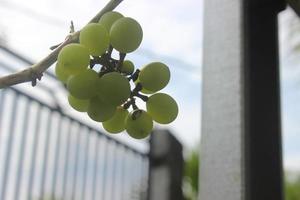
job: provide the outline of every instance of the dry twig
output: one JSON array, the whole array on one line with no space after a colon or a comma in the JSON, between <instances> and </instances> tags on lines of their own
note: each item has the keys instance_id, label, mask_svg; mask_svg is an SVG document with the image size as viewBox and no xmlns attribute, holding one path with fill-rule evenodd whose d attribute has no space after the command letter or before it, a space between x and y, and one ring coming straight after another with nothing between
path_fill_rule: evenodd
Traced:
<instances>
[{"instance_id":1,"label":"dry twig","mask_svg":"<svg viewBox=\"0 0 300 200\"><path fill-rule=\"evenodd\" d=\"M79 38L80 30L69 35L68 35L64 42L63 42L58 46L47 56L35 64L24 70L11 74L1 77L0 78L0 88L4 88L7 87L21 83L28 82L32 82L32 86L36 86L37 79L40 80L43 74L57 59L57 57L61 49L68 44L73 43L77 43ZM95 16L87 23L99 22L98 21L103 14L116 8L123 0L110 0L104 8Z\"/></svg>"}]
</instances>

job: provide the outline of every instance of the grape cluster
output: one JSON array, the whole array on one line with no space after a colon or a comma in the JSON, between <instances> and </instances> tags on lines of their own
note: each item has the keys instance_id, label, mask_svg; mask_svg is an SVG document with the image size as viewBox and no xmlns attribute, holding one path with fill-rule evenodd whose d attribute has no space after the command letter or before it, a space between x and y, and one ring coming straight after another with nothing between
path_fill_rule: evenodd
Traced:
<instances>
[{"instance_id":1,"label":"grape cluster","mask_svg":"<svg viewBox=\"0 0 300 200\"><path fill-rule=\"evenodd\" d=\"M79 44L70 44L64 47L59 53L55 71L57 78L65 84L69 92L68 99L70 106L80 112L86 112L91 119L98 122L102 122L103 128L110 133L118 133L126 130L130 136L137 139L141 139L147 137L151 132L153 128L153 121L162 124L168 124L175 120L178 114L178 106L175 100L167 94L163 93L156 93L167 85L170 79L170 70L166 65L160 62L153 62L146 65L140 70L135 68L134 64L129 60L125 60L126 54L132 52L138 48L142 41L143 33L141 26L137 21L129 17L125 17L120 13L112 11L107 13L102 16L98 23L91 23L87 25L81 30L79 38ZM136 98L139 98L146 102L146 111L138 108L136 104ZM119 60L111 57L113 49L119 52ZM101 65L100 71L95 70L95 65ZM131 112L128 111L132 108Z\"/></svg>"}]
</instances>

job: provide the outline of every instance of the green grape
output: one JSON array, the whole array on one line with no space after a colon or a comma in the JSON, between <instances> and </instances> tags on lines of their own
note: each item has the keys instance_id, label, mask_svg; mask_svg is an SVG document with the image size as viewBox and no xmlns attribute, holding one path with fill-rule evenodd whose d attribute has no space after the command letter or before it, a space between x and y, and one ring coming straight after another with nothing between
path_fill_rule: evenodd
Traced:
<instances>
[{"instance_id":1,"label":"green grape","mask_svg":"<svg viewBox=\"0 0 300 200\"><path fill-rule=\"evenodd\" d=\"M122 107L118 107L114 115L111 119L108 120L103 122L102 124L104 129L108 132L113 133L118 133L123 131L124 129L125 131L125 120L129 113L127 109L125 109Z\"/></svg>"},{"instance_id":2,"label":"green grape","mask_svg":"<svg viewBox=\"0 0 300 200\"><path fill-rule=\"evenodd\" d=\"M141 91L140 92L144 94L152 94L156 92L153 92L149 90L148 90L143 87ZM138 78L135 82L134 80L134 82L136 86L139 82L140 83L139 79Z\"/></svg>"},{"instance_id":3,"label":"green grape","mask_svg":"<svg viewBox=\"0 0 300 200\"><path fill-rule=\"evenodd\" d=\"M147 90L155 92L160 90L164 88L168 83L170 79L170 72L168 67L164 64L160 62L153 62L149 64L142 68L139 74L139 80L143 87L144 88Z\"/></svg>"},{"instance_id":4,"label":"green grape","mask_svg":"<svg viewBox=\"0 0 300 200\"><path fill-rule=\"evenodd\" d=\"M143 36L143 32L141 27L139 23L135 20L131 18L127 17L123 17L123 18L118 19L112 26L110 30L110 38L111 44L114 48L120 52L125 53L129 53L137 49L141 43Z\"/></svg>"},{"instance_id":5,"label":"green grape","mask_svg":"<svg viewBox=\"0 0 300 200\"><path fill-rule=\"evenodd\" d=\"M80 112L86 112L88 109L89 104L89 100L86 100L78 99L69 94L68 97L68 101L71 107L76 110Z\"/></svg>"},{"instance_id":6,"label":"green grape","mask_svg":"<svg viewBox=\"0 0 300 200\"><path fill-rule=\"evenodd\" d=\"M103 25L107 30L109 32L111 27L115 21L123 17L124 16L120 13L115 11L111 11L106 13L100 18L99 23Z\"/></svg>"},{"instance_id":7,"label":"green grape","mask_svg":"<svg viewBox=\"0 0 300 200\"><path fill-rule=\"evenodd\" d=\"M109 44L109 34L105 27L103 25L96 23L91 23L87 25L81 30L79 38L80 44L84 45L89 51L91 55L96 56L100 56L104 53L105 53L108 48Z\"/></svg>"},{"instance_id":8,"label":"green grape","mask_svg":"<svg viewBox=\"0 0 300 200\"><path fill-rule=\"evenodd\" d=\"M88 67L90 61L89 52L85 47L79 44L69 44L62 48L58 55L58 61L59 65L63 68L66 73L74 75L84 70Z\"/></svg>"},{"instance_id":9,"label":"green grape","mask_svg":"<svg viewBox=\"0 0 300 200\"><path fill-rule=\"evenodd\" d=\"M56 65L55 70L55 74L58 79L59 80L65 84L66 84L68 79L71 75L72 74L67 73L65 69L57 62Z\"/></svg>"},{"instance_id":10,"label":"green grape","mask_svg":"<svg viewBox=\"0 0 300 200\"><path fill-rule=\"evenodd\" d=\"M122 65L120 71L121 69L121 73L122 72L129 75L130 74L132 74L134 70L134 64L129 60L125 60Z\"/></svg>"},{"instance_id":11,"label":"green grape","mask_svg":"<svg viewBox=\"0 0 300 200\"><path fill-rule=\"evenodd\" d=\"M97 73L94 70L90 69L86 69L86 70L82 72L79 74L71 76L68 80L67 84L67 88L72 96L79 99L89 99L94 96L96 95L96 90L95 86L96 82L99 78Z\"/></svg>"},{"instance_id":12,"label":"green grape","mask_svg":"<svg viewBox=\"0 0 300 200\"><path fill-rule=\"evenodd\" d=\"M104 102L101 98L97 97L92 97L94 98L91 98L87 113L88 113L88 116L95 121L100 122L106 121L113 117L116 110L116 107L108 103Z\"/></svg>"},{"instance_id":13,"label":"green grape","mask_svg":"<svg viewBox=\"0 0 300 200\"><path fill-rule=\"evenodd\" d=\"M152 118L146 111L142 110L134 110L128 115L125 122L126 126L126 130L128 134L132 137L136 139L141 139L146 137L149 135L153 128L153 122Z\"/></svg>"},{"instance_id":14,"label":"green grape","mask_svg":"<svg viewBox=\"0 0 300 200\"><path fill-rule=\"evenodd\" d=\"M147 112L152 116L153 120L157 122L162 124L166 124L170 123L175 120L178 114L178 106L175 100L170 96L166 94L162 93L157 93L151 96L150 96L146 104Z\"/></svg>"},{"instance_id":15,"label":"green grape","mask_svg":"<svg viewBox=\"0 0 300 200\"><path fill-rule=\"evenodd\" d=\"M98 93L103 99L105 101L115 106L121 105L123 103L129 98L131 90L130 89L130 85L128 79L124 76L117 72L111 72L104 75L100 78L100 82L98 85Z\"/></svg>"}]
</instances>

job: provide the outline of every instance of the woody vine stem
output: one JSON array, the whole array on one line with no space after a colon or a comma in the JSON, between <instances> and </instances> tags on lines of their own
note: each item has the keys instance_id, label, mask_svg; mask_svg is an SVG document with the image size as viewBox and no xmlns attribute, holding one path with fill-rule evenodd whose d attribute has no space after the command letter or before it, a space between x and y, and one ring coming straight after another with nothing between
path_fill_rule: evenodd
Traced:
<instances>
[{"instance_id":1,"label":"woody vine stem","mask_svg":"<svg viewBox=\"0 0 300 200\"><path fill-rule=\"evenodd\" d=\"M78 43L80 31L72 32L71 30L71 32L66 38L63 42L53 48L50 49L54 50L47 56L35 64L24 70L4 76L0 77L0 89L8 87L14 85L26 82L32 82L32 86L36 86L37 80L41 80L43 74L57 59L57 57L61 49L68 44L73 43ZM115 9L123 0L110 0L103 9L92 18L88 23L91 23L98 22L102 15L109 11L111 11Z\"/></svg>"}]
</instances>

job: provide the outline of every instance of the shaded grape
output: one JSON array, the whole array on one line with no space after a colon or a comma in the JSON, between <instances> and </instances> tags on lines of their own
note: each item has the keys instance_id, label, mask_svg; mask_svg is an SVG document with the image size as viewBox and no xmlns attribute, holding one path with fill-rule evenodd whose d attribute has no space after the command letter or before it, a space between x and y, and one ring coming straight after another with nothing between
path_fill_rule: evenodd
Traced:
<instances>
[{"instance_id":1,"label":"shaded grape","mask_svg":"<svg viewBox=\"0 0 300 200\"><path fill-rule=\"evenodd\" d=\"M123 17L123 18L118 19L112 26L110 30L110 40L111 44L114 48L120 52L124 53L128 53L133 51L137 49L141 43L143 36L143 32L141 27L139 23L135 20L131 18L127 17Z\"/></svg>"},{"instance_id":2,"label":"shaded grape","mask_svg":"<svg viewBox=\"0 0 300 200\"><path fill-rule=\"evenodd\" d=\"M162 93L156 93L148 98L148 100L146 104L147 112L152 116L153 120L157 122L162 124L166 124L170 123L175 120L178 114L178 106L175 100L170 96L166 94Z\"/></svg>"},{"instance_id":3,"label":"shaded grape","mask_svg":"<svg viewBox=\"0 0 300 200\"><path fill-rule=\"evenodd\" d=\"M126 130L128 134L132 137L136 139L141 139L147 137L151 132L153 128L153 122L152 118L148 113L143 110L134 110L127 116L125 124L126 124Z\"/></svg>"},{"instance_id":4,"label":"shaded grape","mask_svg":"<svg viewBox=\"0 0 300 200\"><path fill-rule=\"evenodd\" d=\"M139 74L139 80L143 87L144 88L147 90L155 92L160 90L164 88L168 83L170 79L170 71L168 67L164 64L160 62L153 62L149 64L142 68Z\"/></svg>"},{"instance_id":5,"label":"shaded grape","mask_svg":"<svg viewBox=\"0 0 300 200\"><path fill-rule=\"evenodd\" d=\"M98 84L98 93L103 99L105 101L111 104L116 106L120 105L126 101L129 98L131 90L130 89L130 85L128 79L124 76L117 72L111 72L104 75L100 78L100 84Z\"/></svg>"},{"instance_id":6,"label":"shaded grape","mask_svg":"<svg viewBox=\"0 0 300 200\"><path fill-rule=\"evenodd\" d=\"M111 119L108 120L103 122L102 124L104 129L108 132L113 133L118 133L123 131L124 129L125 131L125 120L129 113L128 110L127 110L122 107L118 107L114 115Z\"/></svg>"},{"instance_id":7,"label":"shaded grape","mask_svg":"<svg viewBox=\"0 0 300 200\"><path fill-rule=\"evenodd\" d=\"M73 74L73 75L78 73L84 70L88 67L90 61L89 52L83 45L79 44L69 44L62 48L58 55L58 61L59 65L63 68L66 73Z\"/></svg>"},{"instance_id":8,"label":"shaded grape","mask_svg":"<svg viewBox=\"0 0 300 200\"><path fill-rule=\"evenodd\" d=\"M91 23L87 25L81 30L79 38L80 44L84 45L89 51L91 55L96 56L100 56L104 53L105 53L108 48L109 44L109 34L105 27L102 25L98 23Z\"/></svg>"},{"instance_id":9,"label":"shaded grape","mask_svg":"<svg viewBox=\"0 0 300 200\"><path fill-rule=\"evenodd\" d=\"M67 84L67 88L72 96L79 99L89 99L94 96L96 95L96 90L95 86L97 79L99 79L98 75L94 70L90 69L86 69L86 70L82 72L79 74L71 76L68 80Z\"/></svg>"},{"instance_id":10,"label":"shaded grape","mask_svg":"<svg viewBox=\"0 0 300 200\"><path fill-rule=\"evenodd\" d=\"M133 73L134 69L134 64L129 60L125 60L122 65L120 71L126 74L128 74L128 75Z\"/></svg>"},{"instance_id":11,"label":"shaded grape","mask_svg":"<svg viewBox=\"0 0 300 200\"><path fill-rule=\"evenodd\" d=\"M144 94L151 94L155 93L155 92L148 90L143 87L142 86L142 90L140 92ZM134 80L134 82L136 86L139 82L141 84L138 78L135 82Z\"/></svg>"},{"instance_id":12,"label":"shaded grape","mask_svg":"<svg viewBox=\"0 0 300 200\"><path fill-rule=\"evenodd\" d=\"M66 84L68 79L69 78L71 74L66 71L62 66L63 65L60 65L57 61L55 69L55 74L57 78L57 79Z\"/></svg>"},{"instance_id":13,"label":"shaded grape","mask_svg":"<svg viewBox=\"0 0 300 200\"><path fill-rule=\"evenodd\" d=\"M115 21L123 17L124 16L120 13L115 11L111 11L106 13L100 18L99 23L104 26L107 30L109 32L111 27Z\"/></svg>"},{"instance_id":14,"label":"shaded grape","mask_svg":"<svg viewBox=\"0 0 300 200\"><path fill-rule=\"evenodd\" d=\"M116 110L116 107L108 103L104 102L101 98L97 97L92 97L94 98L91 98L87 112L89 117L95 121L100 122L102 122L108 120L113 117L114 114Z\"/></svg>"},{"instance_id":15,"label":"shaded grape","mask_svg":"<svg viewBox=\"0 0 300 200\"><path fill-rule=\"evenodd\" d=\"M80 112L86 112L88 109L89 104L89 100L78 99L69 94L68 97L68 101L71 107L76 110Z\"/></svg>"}]
</instances>

